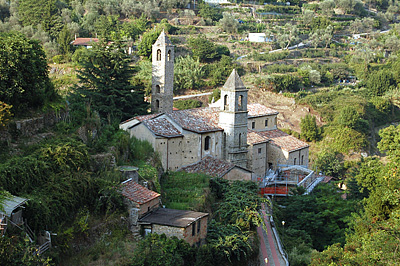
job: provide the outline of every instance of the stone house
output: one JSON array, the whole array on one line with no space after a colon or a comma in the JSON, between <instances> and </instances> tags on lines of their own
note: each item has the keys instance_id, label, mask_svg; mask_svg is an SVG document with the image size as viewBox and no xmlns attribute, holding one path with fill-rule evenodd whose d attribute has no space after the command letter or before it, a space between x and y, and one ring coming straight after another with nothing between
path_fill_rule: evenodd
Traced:
<instances>
[{"instance_id":1,"label":"stone house","mask_svg":"<svg viewBox=\"0 0 400 266\"><path fill-rule=\"evenodd\" d=\"M97 38L74 38L76 39L72 41L71 44L72 45L75 47L84 47L88 49L92 48L94 43L96 43L100 40Z\"/></svg>"},{"instance_id":2,"label":"stone house","mask_svg":"<svg viewBox=\"0 0 400 266\"><path fill-rule=\"evenodd\" d=\"M278 112L260 104L248 104L248 90L244 85L237 72L234 69L221 90L221 99L208 107L185 110L173 110L173 77L174 47L163 31L153 46L152 64L153 68L151 108L152 114L134 117L121 123L119 127L139 139L149 141L155 150L161 155L162 165L165 170L177 170L185 166L197 163L207 156L222 160L227 161L239 167L253 172L255 177L264 177L269 169L276 169L278 164L299 164L308 165L308 151L309 145L277 129L277 118Z\"/></svg>"},{"instance_id":3,"label":"stone house","mask_svg":"<svg viewBox=\"0 0 400 266\"><path fill-rule=\"evenodd\" d=\"M137 225L137 220L147 213L161 206L161 195L144 187L130 179L129 179L121 183L120 187L122 195L125 197L125 203L127 207L129 214L129 224L131 228Z\"/></svg>"},{"instance_id":4,"label":"stone house","mask_svg":"<svg viewBox=\"0 0 400 266\"><path fill-rule=\"evenodd\" d=\"M195 244L200 245L204 243L207 233L208 213L162 208L156 210L149 213L137 221L146 233L151 233L164 234L169 237L175 236L179 239L183 239L191 245Z\"/></svg>"}]
</instances>

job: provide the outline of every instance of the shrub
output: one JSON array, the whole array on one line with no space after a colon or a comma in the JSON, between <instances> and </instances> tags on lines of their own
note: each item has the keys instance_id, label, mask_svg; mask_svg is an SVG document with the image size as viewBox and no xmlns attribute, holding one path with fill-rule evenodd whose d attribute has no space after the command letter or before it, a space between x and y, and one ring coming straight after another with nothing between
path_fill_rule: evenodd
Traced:
<instances>
[{"instance_id":1,"label":"shrub","mask_svg":"<svg viewBox=\"0 0 400 266\"><path fill-rule=\"evenodd\" d=\"M186 99L182 100L174 101L174 107L178 108L179 110L190 109L201 107L202 103L201 101L193 99Z\"/></svg>"}]
</instances>

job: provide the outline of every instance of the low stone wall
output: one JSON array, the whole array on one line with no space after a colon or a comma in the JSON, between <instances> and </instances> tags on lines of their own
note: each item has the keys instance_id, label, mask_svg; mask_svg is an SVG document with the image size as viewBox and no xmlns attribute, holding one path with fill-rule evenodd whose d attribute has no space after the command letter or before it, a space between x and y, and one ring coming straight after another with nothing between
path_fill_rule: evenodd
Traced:
<instances>
[{"instance_id":1,"label":"low stone wall","mask_svg":"<svg viewBox=\"0 0 400 266\"><path fill-rule=\"evenodd\" d=\"M68 111L63 111L57 114L52 111L50 111L41 116L27 119L11 121L6 127L0 130L0 142L9 142L12 138L16 138L20 136L23 137L30 137L36 134L45 128L53 125L61 121L65 121L69 116Z\"/></svg>"}]
</instances>

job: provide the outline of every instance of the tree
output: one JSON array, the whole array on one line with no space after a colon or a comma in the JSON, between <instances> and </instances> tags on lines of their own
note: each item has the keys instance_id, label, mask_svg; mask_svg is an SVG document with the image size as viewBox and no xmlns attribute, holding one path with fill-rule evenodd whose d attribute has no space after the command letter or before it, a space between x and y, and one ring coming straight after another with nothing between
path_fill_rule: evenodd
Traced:
<instances>
[{"instance_id":1,"label":"tree","mask_svg":"<svg viewBox=\"0 0 400 266\"><path fill-rule=\"evenodd\" d=\"M388 156L392 158L392 160L398 160L400 157L400 126L394 127L396 126L391 125L391 126L385 128L379 131L379 134L382 140L378 143L378 147L380 151L385 152Z\"/></svg>"},{"instance_id":2,"label":"tree","mask_svg":"<svg viewBox=\"0 0 400 266\"><path fill-rule=\"evenodd\" d=\"M188 42L188 47L192 50L193 56L193 57L197 58L202 62L211 62L219 59L224 55L230 56L229 55L230 53L228 48L225 46L220 45L218 46L216 45L212 42L208 40L207 39L204 35L201 35L196 38L190 38Z\"/></svg>"},{"instance_id":3,"label":"tree","mask_svg":"<svg viewBox=\"0 0 400 266\"><path fill-rule=\"evenodd\" d=\"M199 59L196 60L192 57L188 55L188 56L176 58L174 69L175 74L174 75L174 89L178 90L187 89L198 89L201 84L202 79L204 75L204 71L202 66L200 64Z\"/></svg>"},{"instance_id":4,"label":"tree","mask_svg":"<svg viewBox=\"0 0 400 266\"><path fill-rule=\"evenodd\" d=\"M201 3L199 6L200 10L199 11L199 15L204 18L208 18L212 20L213 21L218 21L223 17L219 8L216 8L206 3Z\"/></svg>"},{"instance_id":5,"label":"tree","mask_svg":"<svg viewBox=\"0 0 400 266\"><path fill-rule=\"evenodd\" d=\"M276 37L276 41L281 48L286 49L292 44L298 40L299 39L297 26L289 23L287 23L283 26L277 26L276 29L277 32L275 36Z\"/></svg>"},{"instance_id":6,"label":"tree","mask_svg":"<svg viewBox=\"0 0 400 266\"><path fill-rule=\"evenodd\" d=\"M335 7L335 4L333 0L325 0L321 2L320 2L319 6L322 12L325 16L331 16Z\"/></svg>"},{"instance_id":7,"label":"tree","mask_svg":"<svg viewBox=\"0 0 400 266\"><path fill-rule=\"evenodd\" d=\"M376 72L371 73L368 77L367 84L367 88L371 96L380 96L384 95L386 91L390 91L396 87L396 82L392 73L390 70L383 69Z\"/></svg>"},{"instance_id":8,"label":"tree","mask_svg":"<svg viewBox=\"0 0 400 266\"><path fill-rule=\"evenodd\" d=\"M11 111L10 110L12 106L7 104L0 101L0 128L6 126L8 122L12 115Z\"/></svg>"},{"instance_id":9,"label":"tree","mask_svg":"<svg viewBox=\"0 0 400 266\"><path fill-rule=\"evenodd\" d=\"M308 114L303 118L302 118L300 123L301 131L301 136L307 141L314 141L318 140L320 133L320 131L316 123L316 118L310 114Z\"/></svg>"},{"instance_id":10,"label":"tree","mask_svg":"<svg viewBox=\"0 0 400 266\"><path fill-rule=\"evenodd\" d=\"M309 26L310 25L312 21L315 16L314 12L312 10L306 9L303 12L302 17L303 23L307 26Z\"/></svg>"},{"instance_id":11,"label":"tree","mask_svg":"<svg viewBox=\"0 0 400 266\"><path fill-rule=\"evenodd\" d=\"M45 54L38 41L28 39L20 33L0 33L0 101L13 106L12 111L15 114L20 114L30 108L39 108L43 106L45 101L55 96L54 89L48 76L48 67Z\"/></svg>"},{"instance_id":12,"label":"tree","mask_svg":"<svg viewBox=\"0 0 400 266\"><path fill-rule=\"evenodd\" d=\"M220 19L219 24L223 31L230 33L237 33L238 29L239 23L234 17L231 13L225 12L223 13L223 17L224 18Z\"/></svg>"},{"instance_id":13,"label":"tree","mask_svg":"<svg viewBox=\"0 0 400 266\"><path fill-rule=\"evenodd\" d=\"M64 55L66 55L70 54L72 46L71 45L72 39L73 41L72 36L68 28L65 26L61 32L59 34L57 41L59 45L61 53Z\"/></svg>"},{"instance_id":14,"label":"tree","mask_svg":"<svg viewBox=\"0 0 400 266\"><path fill-rule=\"evenodd\" d=\"M338 178L341 173L342 173L343 167L343 163L338 153L327 151L323 151L318 154L318 155L314 163L314 167L319 171L323 172L325 175L332 176Z\"/></svg>"},{"instance_id":15,"label":"tree","mask_svg":"<svg viewBox=\"0 0 400 266\"><path fill-rule=\"evenodd\" d=\"M85 96L85 101L89 102L93 110L97 111L102 119L109 117L118 121L131 117L136 114L141 114L145 112L147 105L144 101L143 88L131 85L130 80L132 77L132 70L129 64L129 59L120 41L116 41L109 43L104 40L100 40L93 48L88 60L82 63L82 70L78 71L78 76L81 85L76 87L77 92Z\"/></svg>"},{"instance_id":16,"label":"tree","mask_svg":"<svg viewBox=\"0 0 400 266\"><path fill-rule=\"evenodd\" d=\"M191 247L188 243L183 240L176 237L169 238L165 236L165 234L160 235L154 234L150 234L140 241L135 249L133 257L132 265L143 266L163 266L188 265L195 260L195 249Z\"/></svg>"}]
</instances>

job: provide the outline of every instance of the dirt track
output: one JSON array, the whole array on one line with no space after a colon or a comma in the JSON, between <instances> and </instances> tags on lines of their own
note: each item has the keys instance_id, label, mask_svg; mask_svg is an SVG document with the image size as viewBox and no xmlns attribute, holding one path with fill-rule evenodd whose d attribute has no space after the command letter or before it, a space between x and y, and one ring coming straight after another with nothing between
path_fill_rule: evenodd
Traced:
<instances>
[{"instance_id":1,"label":"dirt track","mask_svg":"<svg viewBox=\"0 0 400 266\"><path fill-rule=\"evenodd\" d=\"M249 103L259 103L276 110L279 112L278 119L278 128L288 128L298 132L300 132L300 122L303 117L310 113L317 116L317 124L322 125L320 118L312 109L307 106L301 105L296 104L294 99L286 97L281 94L278 94L267 91L263 91L262 89L250 88L249 91Z\"/></svg>"}]
</instances>

